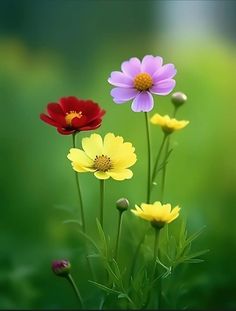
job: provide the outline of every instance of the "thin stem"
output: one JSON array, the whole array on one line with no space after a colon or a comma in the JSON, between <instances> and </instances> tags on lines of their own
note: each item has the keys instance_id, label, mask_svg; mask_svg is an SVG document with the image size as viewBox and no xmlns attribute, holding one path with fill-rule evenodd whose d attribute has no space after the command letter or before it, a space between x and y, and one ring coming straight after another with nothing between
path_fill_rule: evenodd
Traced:
<instances>
[{"instance_id":1,"label":"thin stem","mask_svg":"<svg viewBox=\"0 0 236 311\"><path fill-rule=\"evenodd\" d=\"M79 177L77 172L75 172L75 176L77 189L79 202L80 206L81 217L82 223L82 228L84 233L86 233L85 217L84 212L83 203L82 198L80 185L79 181ZM76 146L76 133L75 133L72 135L73 139L73 148L77 147Z\"/></svg>"},{"instance_id":2,"label":"thin stem","mask_svg":"<svg viewBox=\"0 0 236 311\"><path fill-rule=\"evenodd\" d=\"M158 152L155 163L152 176L152 186L155 179L157 172L157 170L160 159L163 149L163 147L164 147L167 136L164 132L164 134L163 139Z\"/></svg>"},{"instance_id":3,"label":"thin stem","mask_svg":"<svg viewBox=\"0 0 236 311\"><path fill-rule=\"evenodd\" d=\"M79 202L80 206L81 217L82 225L82 229L84 234L86 234L86 228L85 217L83 205L81 190L79 181L79 177L77 172L75 172L75 177L77 189ZM95 278L95 277L90 261L88 257L86 255L86 259L87 261L88 267L93 278L94 280ZM73 148L76 148L76 134L75 132L72 136L73 142ZM87 243L85 244L86 248L86 253L88 253L88 250Z\"/></svg>"},{"instance_id":4,"label":"thin stem","mask_svg":"<svg viewBox=\"0 0 236 311\"><path fill-rule=\"evenodd\" d=\"M151 187L150 189L151 183L151 150L150 133L149 122L148 118L148 114L146 111L145 114L146 127L147 145L148 159L147 176L147 203L150 203L150 193Z\"/></svg>"},{"instance_id":5,"label":"thin stem","mask_svg":"<svg viewBox=\"0 0 236 311\"><path fill-rule=\"evenodd\" d=\"M175 106L174 109L173 114L173 118L175 118L177 112L179 107Z\"/></svg>"},{"instance_id":6,"label":"thin stem","mask_svg":"<svg viewBox=\"0 0 236 311\"><path fill-rule=\"evenodd\" d=\"M71 275L70 273L67 277L67 279L71 285L73 289L80 304L81 308L83 308L83 301L79 290L72 276Z\"/></svg>"},{"instance_id":7,"label":"thin stem","mask_svg":"<svg viewBox=\"0 0 236 311\"><path fill-rule=\"evenodd\" d=\"M159 270L157 267L157 257L159 260L159 243L160 229L156 228L155 231L154 251L154 266L153 281L156 273L158 276ZM160 277L157 290L157 294L158 302L157 309L160 309L161 307L161 303L162 285L162 281Z\"/></svg>"},{"instance_id":8,"label":"thin stem","mask_svg":"<svg viewBox=\"0 0 236 311\"><path fill-rule=\"evenodd\" d=\"M153 268L151 276L151 284L155 279L156 270L157 263L156 258L158 257L159 243L159 237L160 229L159 229L155 227L155 234L153 250ZM144 310L148 305L149 304L152 292L153 289L155 292L155 285L153 286L151 286L148 292L148 294L145 302L142 307L143 307ZM159 300L159 287L158 289L158 302Z\"/></svg>"},{"instance_id":9,"label":"thin stem","mask_svg":"<svg viewBox=\"0 0 236 311\"><path fill-rule=\"evenodd\" d=\"M119 249L120 235L122 223L122 217L123 211L119 211L118 226L117 235L116 242L115 253L114 258L117 262Z\"/></svg>"},{"instance_id":10,"label":"thin stem","mask_svg":"<svg viewBox=\"0 0 236 311\"><path fill-rule=\"evenodd\" d=\"M162 203L163 203L164 197L164 193L166 178L167 163L166 162L168 156L170 143L170 135L166 135L168 136L167 139L165 153L164 162L165 162L164 164L162 176L161 191L161 198L160 198ZM173 119L176 115L179 107L176 107L175 105L173 113Z\"/></svg>"},{"instance_id":11,"label":"thin stem","mask_svg":"<svg viewBox=\"0 0 236 311\"><path fill-rule=\"evenodd\" d=\"M104 190L105 186L104 188L105 185L104 180L100 180L100 223L103 230L103 221L104 215L103 217L104 207Z\"/></svg>"},{"instance_id":12,"label":"thin stem","mask_svg":"<svg viewBox=\"0 0 236 311\"><path fill-rule=\"evenodd\" d=\"M136 249L132 262L131 270L130 275L130 280L131 282L131 277L133 276L135 269L136 264L140 250L141 247L145 239L147 232L149 229L149 227L148 227L143 234L142 237L139 242Z\"/></svg>"},{"instance_id":13,"label":"thin stem","mask_svg":"<svg viewBox=\"0 0 236 311\"><path fill-rule=\"evenodd\" d=\"M161 190L160 200L163 204L164 197L164 194L166 178L166 173L167 165L166 161L168 156L169 151L170 139L170 135L168 135L166 142L165 154L164 159L164 165L162 173Z\"/></svg>"},{"instance_id":14,"label":"thin stem","mask_svg":"<svg viewBox=\"0 0 236 311\"><path fill-rule=\"evenodd\" d=\"M158 249L159 239L159 235L160 229L156 229L155 227L155 233L154 248L153 255L154 265L156 265L156 259L158 256Z\"/></svg>"}]
</instances>

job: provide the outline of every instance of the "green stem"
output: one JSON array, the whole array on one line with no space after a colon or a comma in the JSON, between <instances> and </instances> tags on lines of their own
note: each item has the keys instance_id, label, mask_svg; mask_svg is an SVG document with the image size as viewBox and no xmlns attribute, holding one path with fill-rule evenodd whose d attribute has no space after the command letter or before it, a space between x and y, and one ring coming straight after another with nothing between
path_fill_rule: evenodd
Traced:
<instances>
[{"instance_id":1,"label":"green stem","mask_svg":"<svg viewBox=\"0 0 236 311\"><path fill-rule=\"evenodd\" d=\"M176 115L179 107L176 107L175 105L173 113L173 117L174 119Z\"/></svg>"},{"instance_id":2,"label":"green stem","mask_svg":"<svg viewBox=\"0 0 236 311\"><path fill-rule=\"evenodd\" d=\"M153 255L154 265L156 265L156 259L158 255L158 249L159 239L159 235L160 229L155 228L155 233L154 248Z\"/></svg>"},{"instance_id":3,"label":"green stem","mask_svg":"<svg viewBox=\"0 0 236 311\"><path fill-rule=\"evenodd\" d=\"M154 244L153 251L153 268L151 276L151 284L155 279L155 274L158 273L156 268L157 264L156 258L158 257L159 243L159 237L160 229L155 227L154 226L155 232ZM152 291L156 292L155 291L155 283L153 286L152 284L148 292L147 297L144 304L143 303L142 309L146 309L150 302ZM159 287L158 289L158 303L159 301Z\"/></svg>"},{"instance_id":4,"label":"green stem","mask_svg":"<svg viewBox=\"0 0 236 311\"><path fill-rule=\"evenodd\" d=\"M159 259L159 243L160 229L156 229L155 240L155 246L154 250L155 262L156 264L156 258L158 257ZM157 291L157 309L161 309L161 300L162 284L162 280L160 277L158 286ZM156 273L158 276L159 271L158 267L157 270L155 265Z\"/></svg>"},{"instance_id":5,"label":"green stem","mask_svg":"<svg viewBox=\"0 0 236 311\"><path fill-rule=\"evenodd\" d=\"M117 262L119 249L120 236L122 221L122 217L123 211L119 211L118 227L116 242L115 253L114 258Z\"/></svg>"},{"instance_id":6,"label":"green stem","mask_svg":"<svg viewBox=\"0 0 236 311\"><path fill-rule=\"evenodd\" d=\"M71 275L70 273L67 277L67 279L71 285L74 291L79 302L82 309L83 309L83 301L81 295L77 286L72 276Z\"/></svg>"},{"instance_id":7,"label":"green stem","mask_svg":"<svg viewBox=\"0 0 236 311\"><path fill-rule=\"evenodd\" d=\"M154 249L154 263L153 278L154 281L155 277L155 273L158 277L159 269L157 267L157 260L156 262L157 256L159 259L159 243L160 229L156 228L155 227L155 232ZM157 309L160 309L161 307L161 301L162 285L162 281L160 277L157 290L157 294L158 302ZM155 289L155 286L154 287Z\"/></svg>"},{"instance_id":8,"label":"green stem","mask_svg":"<svg viewBox=\"0 0 236 311\"><path fill-rule=\"evenodd\" d=\"M163 203L164 197L165 184L166 180L166 175L167 163L166 163L169 151L170 140L170 136L168 135L166 143L165 153L164 160L164 165L162 173L161 190L160 200L162 204Z\"/></svg>"},{"instance_id":9,"label":"green stem","mask_svg":"<svg viewBox=\"0 0 236 311\"><path fill-rule=\"evenodd\" d=\"M161 190L161 194L160 199L163 204L164 197L164 193L166 178L167 163L166 162L169 151L170 141L170 135L166 135L167 137L166 147L165 152L164 161L165 163L163 169L162 177ZM176 107L175 105L173 113L173 117L174 119L176 115L179 107Z\"/></svg>"},{"instance_id":10,"label":"green stem","mask_svg":"<svg viewBox=\"0 0 236 311\"><path fill-rule=\"evenodd\" d=\"M134 274L136 264L140 250L141 247L145 239L148 229L149 231L149 226L145 231L137 246L132 262L131 270L130 275L130 280L131 282L131 278Z\"/></svg>"},{"instance_id":11,"label":"green stem","mask_svg":"<svg viewBox=\"0 0 236 311\"><path fill-rule=\"evenodd\" d=\"M166 141L167 135L164 133L163 139L158 152L155 163L152 176L152 186L153 184L153 183L155 180L157 173L158 166L160 159L163 149L164 146Z\"/></svg>"},{"instance_id":12,"label":"green stem","mask_svg":"<svg viewBox=\"0 0 236 311\"><path fill-rule=\"evenodd\" d=\"M104 180L100 180L100 223L103 230L103 222L104 214L103 216L104 208L104 184L105 186Z\"/></svg>"},{"instance_id":13,"label":"green stem","mask_svg":"<svg viewBox=\"0 0 236 311\"><path fill-rule=\"evenodd\" d=\"M82 226L83 233L86 234L86 230L85 217L83 205L81 190L79 181L79 177L77 172L75 172L76 185L77 187L78 197L80 205L81 216ZM86 255L86 259L87 261L88 267L93 278L94 280L95 278L95 277L90 261L88 257ZM72 136L73 140L73 148L76 148L76 134L75 132ZM86 245L86 253L88 253L87 246L87 242Z\"/></svg>"},{"instance_id":14,"label":"green stem","mask_svg":"<svg viewBox=\"0 0 236 311\"><path fill-rule=\"evenodd\" d=\"M76 185L77 187L78 197L80 205L81 216L82 226L83 232L86 233L85 217L84 212L82 197L80 185L79 181L79 177L77 172L75 172ZM73 148L76 148L76 133L75 133L72 135L73 139Z\"/></svg>"},{"instance_id":15,"label":"green stem","mask_svg":"<svg viewBox=\"0 0 236 311\"><path fill-rule=\"evenodd\" d=\"M146 127L147 145L148 159L147 176L147 203L150 203L150 193L151 187L150 189L151 183L151 149L150 134L149 121L148 117L148 113L146 111L145 114Z\"/></svg>"}]
</instances>

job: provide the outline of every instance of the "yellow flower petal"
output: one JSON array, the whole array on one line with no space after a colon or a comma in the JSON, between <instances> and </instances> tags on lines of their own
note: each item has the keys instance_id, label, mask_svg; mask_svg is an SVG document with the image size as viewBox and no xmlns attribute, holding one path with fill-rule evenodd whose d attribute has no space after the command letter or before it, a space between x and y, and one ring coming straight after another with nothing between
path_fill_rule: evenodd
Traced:
<instances>
[{"instance_id":1,"label":"yellow flower petal","mask_svg":"<svg viewBox=\"0 0 236 311\"><path fill-rule=\"evenodd\" d=\"M109 178L110 177L107 173L107 172L96 171L94 174L96 178L97 177L99 179L100 179L104 180Z\"/></svg>"},{"instance_id":2,"label":"yellow flower petal","mask_svg":"<svg viewBox=\"0 0 236 311\"><path fill-rule=\"evenodd\" d=\"M143 219L147 220L151 222L161 223L161 227L168 223L172 222L175 219L179 216L179 211L180 209L177 205L171 212L171 205L169 204L163 204L162 206L161 202L157 201L152 204L148 204L144 203L141 204L141 208L135 204L136 210L137 211L133 210L131 211L137 216Z\"/></svg>"},{"instance_id":3,"label":"yellow flower petal","mask_svg":"<svg viewBox=\"0 0 236 311\"><path fill-rule=\"evenodd\" d=\"M90 158L94 160L96 156L102 155L104 152L102 137L100 135L96 134L92 134L90 137L82 139L82 146L85 152Z\"/></svg>"},{"instance_id":4,"label":"yellow flower petal","mask_svg":"<svg viewBox=\"0 0 236 311\"><path fill-rule=\"evenodd\" d=\"M73 162L76 162L79 166L86 167L92 167L93 165L93 161L87 156L85 152L79 149L75 148L71 148L70 151L70 152L67 157L67 158Z\"/></svg>"},{"instance_id":5,"label":"yellow flower petal","mask_svg":"<svg viewBox=\"0 0 236 311\"><path fill-rule=\"evenodd\" d=\"M121 146L122 148L123 142L123 138L120 136L116 136L112 133L109 133L105 135L104 140L104 153L109 157L113 158L117 156L117 153L119 153Z\"/></svg>"},{"instance_id":6,"label":"yellow flower petal","mask_svg":"<svg viewBox=\"0 0 236 311\"><path fill-rule=\"evenodd\" d=\"M160 125L165 133L170 133L174 131L179 130L185 127L189 124L189 121L184 121L186 120L179 121L174 118L171 118L167 115L162 116L158 114L154 114L150 120L151 123L155 125Z\"/></svg>"},{"instance_id":7,"label":"yellow flower petal","mask_svg":"<svg viewBox=\"0 0 236 311\"><path fill-rule=\"evenodd\" d=\"M119 151L113 158L114 165L118 168L127 168L133 165L134 165L137 160L136 154L134 153L135 149L132 145L131 143L125 143L120 147Z\"/></svg>"},{"instance_id":8,"label":"yellow flower petal","mask_svg":"<svg viewBox=\"0 0 236 311\"><path fill-rule=\"evenodd\" d=\"M153 219L150 215L144 213L141 209L139 210L133 210L132 208L131 212L132 212L137 216L143 219L150 221L154 220Z\"/></svg>"},{"instance_id":9,"label":"yellow flower petal","mask_svg":"<svg viewBox=\"0 0 236 311\"><path fill-rule=\"evenodd\" d=\"M87 170L83 167L81 167L78 163L74 162L71 163L73 169L78 172L86 172Z\"/></svg>"},{"instance_id":10,"label":"yellow flower petal","mask_svg":"<svg viewBox=\"0 0 236 311\"><path fill-rule=\"evenodd\" d=\"M128 169L125 169L121 170L109 170L107 173L109 176L116 180L121 180L128 179L132 178L133 174L134 173L130 170Z\"/></svg>"}]
</instances>

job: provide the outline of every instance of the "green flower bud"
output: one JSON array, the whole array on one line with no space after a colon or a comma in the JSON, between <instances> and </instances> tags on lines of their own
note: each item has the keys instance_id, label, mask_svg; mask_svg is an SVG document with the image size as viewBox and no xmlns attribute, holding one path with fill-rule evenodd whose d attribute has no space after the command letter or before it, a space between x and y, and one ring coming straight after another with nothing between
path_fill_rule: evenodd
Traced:
<instances>
[{"instance_id":1,"label":"green flower bud","mask_svg":"<svg viewBox=\"0 0 236 311\"><path fill-rule=\"evenodd\" d=\"M126 211L129 207L129 203L128 199L124 198L120 198L120 199L116 201L116 208L121 212Z\"/></svg>"},{"instance_id":2,"label":"green flower bud","mask_svg":"<svg viewBox=\"0 0 236 311\"><path fill-rule=\"evenodd\" d=\"M175 107L179 107L184 104L187 100L187 96L184 93L180 92L176 92L172 94L171 99L171 100Z\"/></svg>"}]
</instances>

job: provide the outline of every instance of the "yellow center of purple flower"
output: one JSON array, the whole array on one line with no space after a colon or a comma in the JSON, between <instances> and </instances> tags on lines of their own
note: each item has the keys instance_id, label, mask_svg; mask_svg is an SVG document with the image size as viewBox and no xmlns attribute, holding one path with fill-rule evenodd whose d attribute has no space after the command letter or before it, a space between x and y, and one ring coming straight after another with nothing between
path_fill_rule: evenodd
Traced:
<instances>
[{"instance_id":1,"label":"yellow center of purple flower","mask_svg":"<svg viewBox=\"0 0 236 311\"><path fill-rule=\"evenodd\" d=\"M137 75L136 75L134 79L134 86L137 90L142 91L146 91L152 87L153 83L153 81L151 75L147 73L141 73Z\"/></svg>"},{"instance_id":2,"label":"yellow center of purple flower","mask_svg":"<svg viewBox=\"0 0 236 311\"><path fill-rule=\"evenodd\" d=\"M111 159L105 155L100 155L102 156L96 156L94 162L94 168L99 171L105 172L109 170L112 166Z\"/></svg>"},{"instance_id":3,"label":"yellow center of purple flower","mask_svg":"<svg viewBox=\"0 0 236 311\"><path fill-rule=\"evenodd\" d=\"M65 119L66 123L68 126L72 126L72 120L75 118L79 118L79 120L82 116L82 112L71 111L68 113L66 113Z\"/></svg>"}]
</instances>

